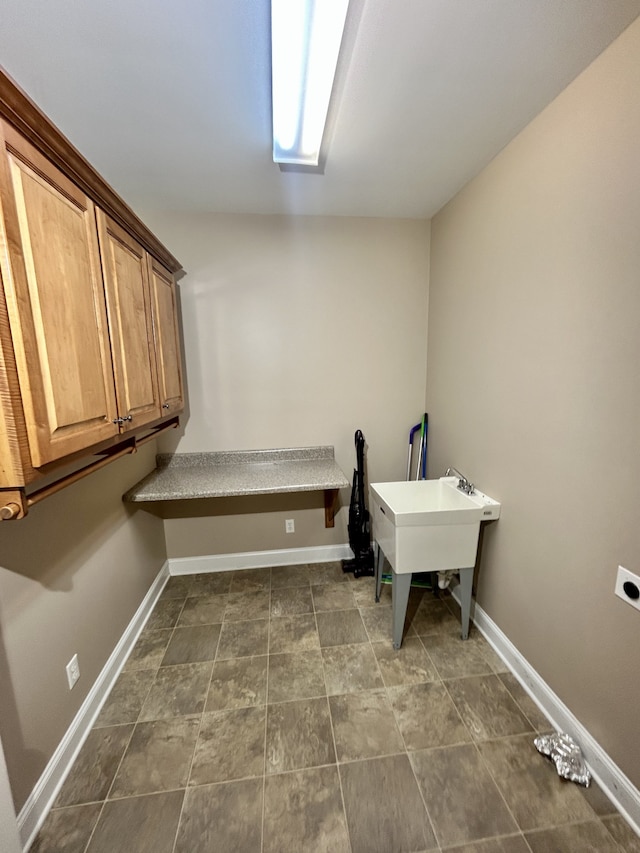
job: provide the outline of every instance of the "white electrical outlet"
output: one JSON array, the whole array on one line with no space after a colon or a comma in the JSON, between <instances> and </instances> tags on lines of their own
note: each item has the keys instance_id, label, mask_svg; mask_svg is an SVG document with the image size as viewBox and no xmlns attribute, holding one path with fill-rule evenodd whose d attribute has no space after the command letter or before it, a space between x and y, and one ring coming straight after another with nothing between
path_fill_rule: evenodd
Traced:
<instances>
[{"instance_id":1,"label":"white electrical outlet","mask_svg":"<svg viewBox=\"0 0 640 853\"><path fill-rule=\"evenodd\" d=\"M620 565L618 569L615 588L615 594L635 608L640 610L640 577L632 573Z\"/></svg>"},{"instance_id":2,"label":"white electrical outlet","mask_svg":"<svg viewBox=\"0 0 640 853\"><path fill-rule=\"evenodd\" d=\"M80 676L80 672L78 659L78 655L76 653L66 666L66 671L69 687L69 689L72 689Z\"/></svg>"},{"instance_id":3,"label":"white electrical outlet","mask_svg":"<svg viewBox=\"0 0 640 853\"><path fill-rule=\"evenodd\" d=\"M294 533L295 531L295 523L294 519L286 519L285 522L285 531L287 534Z\"/></svg>"}]
</instances>

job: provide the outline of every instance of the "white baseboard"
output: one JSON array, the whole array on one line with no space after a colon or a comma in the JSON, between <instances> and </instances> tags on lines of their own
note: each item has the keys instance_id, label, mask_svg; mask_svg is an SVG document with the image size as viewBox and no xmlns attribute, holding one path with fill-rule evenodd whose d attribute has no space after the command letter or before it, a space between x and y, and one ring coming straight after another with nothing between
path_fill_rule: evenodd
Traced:
<instances>
[{"instance_id":1,"label":"white baseboard","mask_svg":"<svg viewBox=\"0 0 640 853\"><path fill-rule=\"evenodd\" d=\"M255 568L325 562L352 558L353 554L348 544L237 553L168 559L170 576Z\"/></svg>"},{"instance_id":2,"label":"white baseboard","mask_svg":"<svg viewBox=\"0 0 640 853\"><path fill-rule=\"evenodd\" d=\"M28 849L47 815L59 791L113 686L155 605L169 577L169 567L166 561L148 592L93 685L71 724L17 817L17 822L23 849Z\"/></svg>"},{"instance_id":3,"label":"white baseboard","mask_svg":"<svg viewBox=\"0 0 640 853\"><path fill-rule=\"evenodd\" d=\"M475 625L496 652L501 657L525 690L549 720L552 727L569 734L579 745L593 777L634 830L640 835L640 792L569 709L553 691L495 623L478 604L472 603L472 618ZM460 603L458 586L451 590L453 597Z\"/></svg>"}]
</instances>

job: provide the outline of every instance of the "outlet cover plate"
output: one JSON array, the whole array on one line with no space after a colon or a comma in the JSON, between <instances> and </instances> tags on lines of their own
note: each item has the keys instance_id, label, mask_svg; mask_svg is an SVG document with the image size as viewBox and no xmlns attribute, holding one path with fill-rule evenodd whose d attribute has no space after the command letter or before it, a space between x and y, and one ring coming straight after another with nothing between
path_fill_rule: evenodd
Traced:
<instances>
[{"instance_id":1,"label":"outlet cover plate","mask_svg":"<svg viewBox=\"0 0 640 853\"><path fill-rule=\"evenodd\" d=\"M636 609L640 611L640 576L634 574L620 565L618 569L615 588L615 594L632 606Z\"/></svg>"},{"instance_id":2,"label":"outlet cover plate","mask_svg":"<svg viewBox=\"0 0 640 853\"><path fill-rule=\"evenodd\" d=\"M72 689L79 678L80 674L78 658L76 653L66 666L66 672L68 681L69 689Z\"/></svg>"}]
</instances>

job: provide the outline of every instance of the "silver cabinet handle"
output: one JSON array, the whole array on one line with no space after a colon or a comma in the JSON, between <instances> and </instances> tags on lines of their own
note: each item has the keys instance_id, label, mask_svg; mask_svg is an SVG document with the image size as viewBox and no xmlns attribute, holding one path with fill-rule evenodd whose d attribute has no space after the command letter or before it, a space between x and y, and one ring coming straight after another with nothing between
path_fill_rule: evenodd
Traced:
<instances>
[{"instance_id":1,"label":"silver cabinet handle","mask_svg":"<svg viewBox=\"0 0 640 853\"><path fill-rule=\"evenodd\" d=\"M163 409L168 409L170 408L170 404L168 403L163 403L162 406Z\"/></svg>"},{"instance_id":2,"label":"silver cabinet handle","mask_svg":"<svg viewBox=\"0 0 640 853\"><path fill-rule=\"evenodd\" d=\"M124 422L132 422L133 418L131 414L127 415L129 416L125 416L121 418L121 421Z\"/></svg>"},{"instance_id":3,"label":"silver cabinet handle","mask_svg":"<svg viewBox=\"0 0 640 853\"><path fill-rule=\"evenodd\" d=\"M120 417L117 418L112 420L112 423L118 425L122 425L123 421L124 420Z\"/></svg>"}]
</instances>

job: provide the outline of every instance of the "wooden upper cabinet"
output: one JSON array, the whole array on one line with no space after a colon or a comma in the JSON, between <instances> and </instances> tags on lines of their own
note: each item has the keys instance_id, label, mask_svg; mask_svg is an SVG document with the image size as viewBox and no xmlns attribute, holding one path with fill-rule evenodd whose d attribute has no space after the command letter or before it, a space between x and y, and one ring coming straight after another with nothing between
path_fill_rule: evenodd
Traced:
<instances>
[{"instance_id":1,"label":"wooden upper cabinet","mask_svg":"<svg viewBox=\"0 0 640 853\"><path fill-rule=\"evenodd\" d=\"M179 423L176 416L183 408L182 371L176 308L175 275L182 267L136 215L26 95L0 69L0 520L22 516L42 495L78 478L79 471L68 472L67 463L79 464L83 457L97 455L117 458L160 429ZM105 463L103 457L80 469L89 471ZM38 488L38 483L61 472L59 479Z\"/></svg>"},{"instance_id":2,"label":"wooden upper cabinet","mask_svg":"<svg viewBox=\"0 0 640 853\"><path fill-rule=\"evenodd\" d=\"M0 171L0 196L4 217L4 251L0 251L0 265L4 285L32 463L37 468L108 439L118 433L116 401L106 312L93 202L16 131L3 122L2 131L5 153Z\"/></svg>"},{"instance_id":3,"label":"wooden upper cabinet","mask_svg":"<svg viewBox=\"0 0 640 853\"><path fill-rule=\"evenodd\" d=\"M176 414L184 409L184 399L182 379L180 342L178 324L175 281L173 275L157 261L149 256L149 264L155 341L160 399L163 415Z\"/></svg>"},{"instance_id":4,"label":"wooden upper cabinet","mask_svg":"<svg viewBox=\"0 0 640 853\"><path fill-rule=\"evenodd\" d=\"M159 400L149 281L149 266L145 250L135 239L99 209L97 213L98 230L107 302L115 381L118 417L122 422L121 428L124 433L159 419L163 413Z\"/></svg>"}]
</instances>

